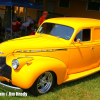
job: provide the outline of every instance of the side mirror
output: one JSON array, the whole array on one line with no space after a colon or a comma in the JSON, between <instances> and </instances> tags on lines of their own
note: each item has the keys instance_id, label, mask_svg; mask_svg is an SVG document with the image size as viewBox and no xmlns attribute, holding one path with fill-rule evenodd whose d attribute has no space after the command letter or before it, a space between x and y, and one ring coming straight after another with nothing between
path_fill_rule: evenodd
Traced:
<instances>
[{"instance_id":1,"label":"side mirror","mask_svg":"<svg viewBox=\"0 0 100 100\"><path fill-rule=\"evenodd\" d=\"M78 43L82 42L81 41L79 38L75 41Z\"/></svg>"}]
</instances>

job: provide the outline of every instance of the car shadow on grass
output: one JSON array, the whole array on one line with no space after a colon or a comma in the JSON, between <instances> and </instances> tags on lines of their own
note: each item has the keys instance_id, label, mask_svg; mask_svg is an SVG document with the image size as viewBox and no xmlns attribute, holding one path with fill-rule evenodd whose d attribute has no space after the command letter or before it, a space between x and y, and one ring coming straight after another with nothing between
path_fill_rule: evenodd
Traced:
<instances>
[{"instance_id":1,"label":"car shadow on grass","mask_svg":"<svg viewBox=\"0 0 100 100\"><path fill-rule=\"evenodd\" d=\"M77 85L81 83L85 83L84 84L89 82L98 78L100 79L100 72L96 72L98 73L95 73L91 75L78 79L72 81L66 82L60 85L56 85L52 90L51 92L54 92L58 90L64 89L66 87L71 87Z\"/></svg>"},{"instance_id":2,"label":"car shadow on grass","mask_svg":"<svg viewBox=\"0 0 100 100\"><path fill-rule=\"evenodd\" d=\"M82 78L72 81L64 83L63 84L54 86L52 90L51 91L52 93L56 93L55 92L65 88L66 86L67 88L70 87L83 83L85 84L93 80L100 78L100 72L98 72L96 73L86 77ZM19 96L20 100L22 98L33 97L34 98L38 96L33 96L31 93L27 92L27 97L21 96ZM2 90L0 88L1 92L5 92L5 93L8 91ZM16 97L12 97L12 99L14 98ZM9 95L8 98L10 98ZM18 98L17 96L16 98ZM47 94L48 94L48 93L47 92ZM44 93L44 95L45 95L45 94Z\"/></svg>"},{"instance_id":3,"label":"car shadow on grass","mask_svg":"<svg viewBox=\"0 0 100 100\"><path fill-rule=\"evenodd\" d=\"M68 87L71 87L80 84L80 83L83 83L85 84L93 80L97 79L97 78L100 78L100 72L97 72L97 73L90 75L86 77L80 78L81 79L73 80L74 81L67 82L60 85L55 85L52 90L50 91L51 93L56 93L56 91L58 91L65 88L66 87L68 88ZM37 97L32 95L32 94L29 93L28 96L30 96L30 97ZM49 94L48 92L47 94ZM85 82L87 82L85 83ZM44 94L45 95L45 94Z\"/></svg>"}]
</instances>

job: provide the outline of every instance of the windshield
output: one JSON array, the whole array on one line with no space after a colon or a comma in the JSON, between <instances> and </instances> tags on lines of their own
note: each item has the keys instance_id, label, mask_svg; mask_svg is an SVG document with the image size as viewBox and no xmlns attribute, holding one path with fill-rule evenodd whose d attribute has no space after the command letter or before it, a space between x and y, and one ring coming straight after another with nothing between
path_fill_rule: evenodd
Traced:
<instances>
[{"instance_id":1,"label":"windshield","mask_svg":"<svg viewBox=\"0 0 100 100\"><path fill-rule=\"evenodd\" d=\"M38 33L42 33L47 34L54 36L57 36L64 39L69 40L71 37L73 33L74 29L70 27L58 24L50 23L44 23L39 29Z\"/></svg>"}]
</instances>

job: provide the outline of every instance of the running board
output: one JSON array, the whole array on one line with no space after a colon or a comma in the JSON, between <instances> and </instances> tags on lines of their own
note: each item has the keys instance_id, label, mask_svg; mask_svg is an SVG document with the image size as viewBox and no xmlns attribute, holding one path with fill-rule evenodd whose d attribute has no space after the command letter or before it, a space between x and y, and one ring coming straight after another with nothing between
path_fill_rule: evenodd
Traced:
<instances>
[{"instance_id":1,"label":"running board","mask_svg":"<svg viewBox=\"0 0 100 100\"><path fill-rule=\"evenodd\" d=\"M66 82L78 79L84 77L88 76L97 72L100 71L100 67L96 67L96 68L89 70L79 73L73 74L68 75L67 79L63 82Z\"/></svg>"}]
</instances>

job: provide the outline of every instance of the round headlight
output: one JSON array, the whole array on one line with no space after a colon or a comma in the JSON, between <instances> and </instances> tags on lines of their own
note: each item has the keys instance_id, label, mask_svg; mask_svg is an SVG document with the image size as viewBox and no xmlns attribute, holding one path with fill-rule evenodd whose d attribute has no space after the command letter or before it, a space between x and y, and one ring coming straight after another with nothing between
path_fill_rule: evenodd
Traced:
<instances>
[{"instance_id":1,"label":"round headlight","mask_svg":"<svg viewBox=\"0 0 100 100\"><path fill-rule=\"evenodd\" d=\"M4 54L1 50L0 53L0 54Z\"/></svg>"},{"instance_id":2,"label":"round headlight","mask_svg":"<svg viewBox=\"0 0 100 100\"><path fill-rule=\"evenodd\" d=\"M16 69L19 67L19 63L17 59L13 59L15 60L12 60L12 66L15 70Z\"/></svg>"}]
</instances>

